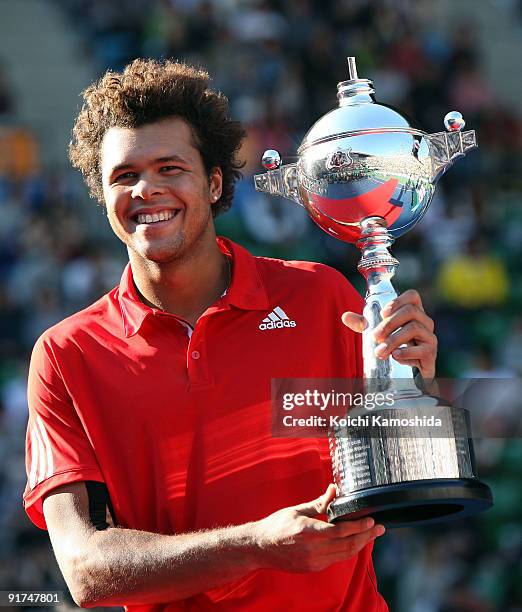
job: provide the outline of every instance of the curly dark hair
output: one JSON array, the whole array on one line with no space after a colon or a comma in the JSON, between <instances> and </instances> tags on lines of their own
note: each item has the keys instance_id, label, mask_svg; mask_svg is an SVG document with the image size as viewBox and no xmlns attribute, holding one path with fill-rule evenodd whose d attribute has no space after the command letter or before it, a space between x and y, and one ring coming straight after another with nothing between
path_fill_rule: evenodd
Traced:
<instances>
[{"instance_id":1,"label":"curly dark hair","mask_svg":"<svg viewBox=\"0 0 522 612\"><path fill-rule=\"evenodd\" d=\"M223 174L222 195L212 207L214 216L230 208L234 192L235 182L242 176L240 170L245 164L237 157L245 132L240 123L229 118L228 100L225 95L209 88L209 76L207 72L183 63L168 60L136 59L121 72L107 71L104 76L83 92L84 103L74 125L68 154L73 165L81 171L92 196L103 205L103 194L101 177L100 148L103 137L110 127L135 128L174 116L184 119L191 126L196 146L201 154L204 166L209 175L213 168L220 167Z\"/></svg>"}]
</instances>

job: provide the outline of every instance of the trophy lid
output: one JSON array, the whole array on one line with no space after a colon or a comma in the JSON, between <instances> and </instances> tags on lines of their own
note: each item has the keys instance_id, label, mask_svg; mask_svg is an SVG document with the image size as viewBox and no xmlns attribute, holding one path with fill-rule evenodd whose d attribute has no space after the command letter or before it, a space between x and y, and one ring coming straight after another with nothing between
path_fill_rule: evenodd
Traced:
<instances>
[{"instance_id":1,"label":"trophy lid","mask_svg":"<svg viewBox=\"0 0 522 612\"><path fill-rule=\"evenodd\" d=\"M298 154L313 145L358 132L373 131L385 132L389 130L408 130L420 134L426 134L411 121L397 111L390 107L376 102L374 97L375 91L372 80L358 78L355 57L348 57L349 79L337 84L337 96L339 100L339 107L332 110L322 117L308 130L298 150Z\"/></svg>"}]
</instances>

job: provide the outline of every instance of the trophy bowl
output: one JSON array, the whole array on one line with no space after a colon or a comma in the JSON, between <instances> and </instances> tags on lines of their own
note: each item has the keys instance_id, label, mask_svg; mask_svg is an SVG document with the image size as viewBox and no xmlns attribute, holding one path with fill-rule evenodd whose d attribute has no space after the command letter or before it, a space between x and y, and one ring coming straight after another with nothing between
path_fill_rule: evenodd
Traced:
<instances>
[{"instance_id":1,"label":"trophy bowl","mask_svg":"<svg viewBox=\"0 0 522 612\"><path fill-rule=\"evenodd\" d=\"M389 233L395 238L412 228L427 210L435 189L432 179L432 164L428 137L395 111L383 105L354 103L348 87L342 90L341 105L346 98L346 104L330 112L316 123L307 134L299 150L299 160L297 167L300 200L314 221L326 232L344 241L355 243L361 236L361 221L370 216L378 216L385 219ZM333 130L335 125L340 132L333 138L321 138L320 134ZM343 112L346 105L350 105L350 113ZM358 129L356 125L366 125L365 129Z\"/></svg>"}]
</instances>

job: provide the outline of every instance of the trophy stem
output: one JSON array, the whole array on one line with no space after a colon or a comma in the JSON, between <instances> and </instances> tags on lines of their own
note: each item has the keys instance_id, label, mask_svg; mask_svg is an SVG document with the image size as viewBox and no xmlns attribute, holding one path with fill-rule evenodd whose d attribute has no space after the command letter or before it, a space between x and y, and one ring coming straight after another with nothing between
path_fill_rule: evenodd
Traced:
<instances>
[{"instance_id":1,"label":"trophy stem","mask_svg":"<svg viewBox=\"0 0 522 612\"><path fill-rule=\"evenodd\" d=\"M375 356L375 350L377 343L374 337L374 330L382 320L382 310L388 303L398 297L391 281L400 263L388 251L394 240L388 231L385 220L381 217L367 217L361 223L361 239L356 243L363 253L358 268L367 281L367 292L365 298L365 305L363 313L368 323L367 327L363 333L363 352L364 374L367 392L375 392L392 391L402 396L419 395L419 389L415 386L413 369L409 366L401 364L391 356L386 359L380 359Z\"/></svg>"}]
</instances>

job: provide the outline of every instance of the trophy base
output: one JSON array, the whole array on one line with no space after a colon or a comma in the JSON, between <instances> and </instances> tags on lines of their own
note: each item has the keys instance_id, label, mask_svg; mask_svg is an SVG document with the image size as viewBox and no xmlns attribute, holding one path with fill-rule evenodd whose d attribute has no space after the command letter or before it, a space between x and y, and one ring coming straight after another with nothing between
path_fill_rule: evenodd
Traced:
<instances>
[{"instance_id":1,"label":"trophy base","mask_svg":"<svg viewBox=\"0 0 522 612\"><path fill-rule=\"evenodd\" d=\"M492 505L492 495L488 486L475 479L433 479L429 480L412 481L373 487L336 498L328 507L327 512L329 522L352 520L371 515L377 524L382 524L387 528L394 528L430 524L451 519L460 519L489 509Z\"/></svg>"}]
</instances>

